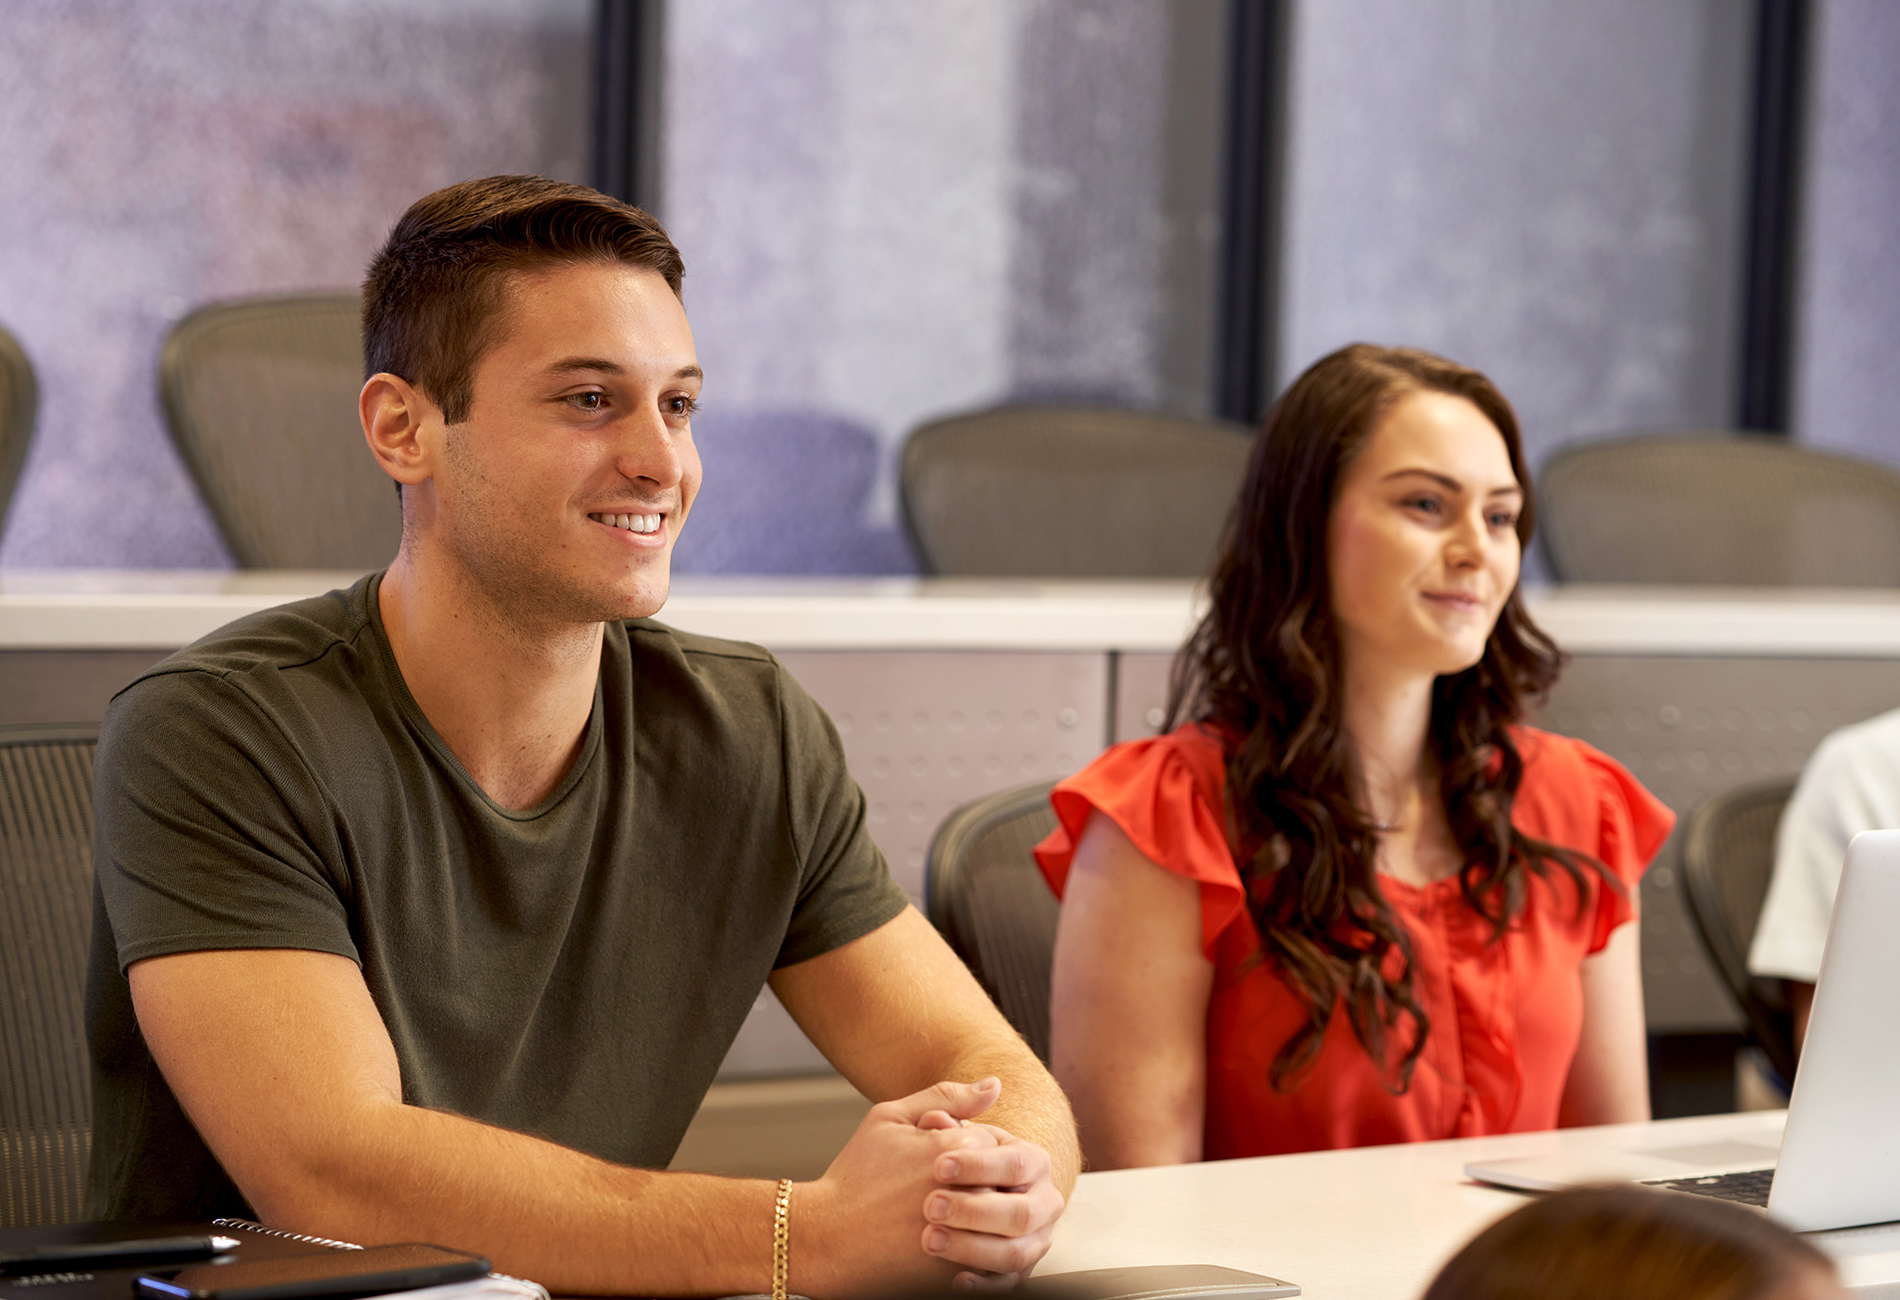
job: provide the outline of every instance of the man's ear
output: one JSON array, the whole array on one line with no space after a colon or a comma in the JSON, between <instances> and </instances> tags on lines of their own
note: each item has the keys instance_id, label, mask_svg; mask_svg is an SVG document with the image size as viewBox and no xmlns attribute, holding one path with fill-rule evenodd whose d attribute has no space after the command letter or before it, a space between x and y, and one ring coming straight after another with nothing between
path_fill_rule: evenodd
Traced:
<instances>
[{"instance_id":1,"label":"man's ear","mask_svg":"<svg viewBox=\"0 0 1900 1300\"><path fill-rule=\"evenodd\" d=\"M422 436L426 422L440 413L414 386L399 377L385 372L369 377L359 395L359 415L369 448L386 474L400 484L411 487L427 480L433 475L432 450Z\"/></svg>"}]
</instances>

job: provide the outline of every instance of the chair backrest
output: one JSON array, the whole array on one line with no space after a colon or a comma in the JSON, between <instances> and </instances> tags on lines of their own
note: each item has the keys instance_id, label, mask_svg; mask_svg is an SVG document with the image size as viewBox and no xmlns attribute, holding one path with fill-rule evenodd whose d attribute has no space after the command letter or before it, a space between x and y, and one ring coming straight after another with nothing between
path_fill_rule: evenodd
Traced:
<instances>
[{"instance_id":1,"label":"chair backrest","mask_svg":"<svg viewBox=\"0 0 1900 1300\"><path fill-rule=\"evenodd\" d=\"M1559 581L1770 586L1900 586L1900 470L1762 435L1695 433L1644 435L1576 446L1557 454L1545 466L1539 478L1539 530L1552 573Z\"/></svg>"},{"instance_id":2,"label":"chair backrest","mask_svg":"<svg viewBox=\"0 0 1900 1300\"><path fill-rule=\"evenodd\" d=\"M949 814L934 836L927 856L925 889L927 915L1043 1062L1049 1061L1049 1011L1052 956L1059 907L1033 860L1031 849L1057 825L1048 798L1051 782L1005 790L966 805Z\"/></svg>"},{"instance_id":3,"label":"chair backrest","mask_svg":"<svg viewBox=\"0 0 1900 1300\"><path fill-rule=\"evenodd\" d=\"M1702 804L1690 815L1683 834L1681 865L1684 896L1709 956L1745 1018L1750 1035L1786 1081L1794 1078L1795 1056L1791 1020L1777 982L1756 978L1747 969L1747 957L1773 871L1778 826L1796 782L1791 777L1734 788Z\"/></svg>"},{"instance_id":4,"label":"chair backrest","mask_svg":"<svg viewBox=\"0 0 1900 1300\"><path fill-rule=\"evenodd\" d=\"M911 433L902 454L901 495L905 522L923 572L950 576L1199 577L1207 572L1245 468L1252 435L1241 425L1105 407L1008 406L924 424Z\"/></svg>"},{"instance_id":5,"label":"chair backrest","mask_svg":"<svg viewBox=\"0 0 1900 1300\"><path fill-rule=\"evenodd\" d=\"M160 363L160 392L170 434L238 563L244 567L367 570L392 561L400 540L401 518L397 494L364 443L357 411L363 373L359 296L354 294L323 294L208 305L177 323L165 342Z\"/></svg>"},{"instance_id":6,"label":"chair backrest","mask_svg":"<svg viewBox=\"0 0 1900 1300\"><path fill-rule=\"evenodd\" d=\"M14 338L5 329L0 329L0 534L4 533L6 515L25 460L32 435L37 403L37 386L30 362Z\"/></svg>"},{"instance_id":7,"label":"chair backrest","mask_svg":"<svg viewBox=\"0 0 1900 1300\"><path fill-rule=\"evenodd\" d=\"M80 1218L82 1185L90 1143L89 1071L83 1013L92 895L92 768L97 729L14 729L0 729L0 1229L67 1222Z\"/></svg>"}]
</instances>

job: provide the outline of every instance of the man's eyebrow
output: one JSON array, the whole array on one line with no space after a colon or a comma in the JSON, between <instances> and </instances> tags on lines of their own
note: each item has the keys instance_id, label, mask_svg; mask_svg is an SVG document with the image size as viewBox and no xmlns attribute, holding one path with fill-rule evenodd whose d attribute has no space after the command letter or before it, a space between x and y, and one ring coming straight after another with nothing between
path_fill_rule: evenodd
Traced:
<instances>
[{"instance_id":1,"label":"man's eyebrow","mask_svg":"<svg viewBox=\"0 0 1900 1300\"><path fill-rule=\"evenodd\" d=\"M625 368L617 363L602 359L576 356L563 359L552 364L547 369L547 373L556 375L579 372L595 372L619 375L625 373Z\"/></svg>"},{"instance_id":2,"label":"man's eyebrow","mask_svg":"<svg viewBox=\"0 0 1900 1300\"><path fill-rule=\"evenodd\" d=\"M615 362L605 359L576 356L563 359L549 366L547 372L552 375L560 375L585 372L621 375L626 373L626 368ZM671 380L703 379L703 372L698 365L686 365L672 374Z\"/></svg>"},{"instance_id":3,"label":"man's eyebrow","mask_svg":"<svg viewBox=\"0 0 1900 1300\"><path fill-rule=\"evenodd\" d=\"M1464 492L1464 485L1453 477L1421 468L1404 468L1385 475L1385 481L1410 476L1417 476L1427 478L1454 492ZM1493 489L1486 495L1491 496L1513 495L1522 496L1523 490L1521 485L1514 482Z\"/></svg>"}]
</instances>

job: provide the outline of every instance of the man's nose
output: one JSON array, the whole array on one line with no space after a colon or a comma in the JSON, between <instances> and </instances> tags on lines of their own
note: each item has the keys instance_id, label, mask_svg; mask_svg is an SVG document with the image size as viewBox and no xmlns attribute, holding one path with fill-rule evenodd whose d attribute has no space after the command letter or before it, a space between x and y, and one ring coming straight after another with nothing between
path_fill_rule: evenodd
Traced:
<instances>
[{"instance_id":1,"label":"man's nose","mask_svg":"<svg viewBox=\"0 0 1900 1300\"><path fill-rule=\"evenodd\" d=\"M649 483L662 490L671 489L680 483L684 471L674 432L661 412L653 408L646 408L623 422L617 449L617 466L625 478Z\"/></svg>"}]
</instances>

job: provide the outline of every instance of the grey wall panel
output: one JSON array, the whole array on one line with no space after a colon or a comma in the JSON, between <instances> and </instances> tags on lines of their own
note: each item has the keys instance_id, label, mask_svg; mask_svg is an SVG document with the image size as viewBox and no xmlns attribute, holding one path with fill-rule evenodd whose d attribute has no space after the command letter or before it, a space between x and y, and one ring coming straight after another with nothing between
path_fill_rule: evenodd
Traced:
<instances>
[{"instance_id":1,"label":"grey wall panel","mask_svg":"<svg viewBox=\"0 0 1900 1300\"><path fill-rule=\"evenodd\" d=\"M1819 0L1814 43L1798 295L1794 428L1802 440L1900 464L1900 409L1894 402L1894 377L1900 373L1900 239L1895 236L1900 203L1900 7L1889 0Z\"/></svg>"},{"instance_id":2,"label":"grey wall panel","mask_svg":"<svg viewBox=\"0 0 1900 1300\"><path fill-rule=\"evenodd\" d=\"M1648 658L1579 656L1570 665L1539 720L1552 730L1582 738L1620 761L1680 817L1718 792L1773 776L1797 773L1819 739L1835 728L1900 706L1900 662L1870 660ZM1740 1019L1705 958L1681 899L1673 841L1658 858L1643 886L1642 942L1647 1016L1653 1033L1739 1028Z\"/></svg>"},{"instance_id":3,"label":"grey wall panel","mask_svg":"<svg viewBox=\"0 0 1900 1300\"><path fill-rule=\"evenodd\" d=\"M0 725L92 724L102 721L112 695L151 665L166 657L166 652L95 650L0 650Z\"/></svg>"},{"instance_id":4,"label":"grey wall panel","mask_svg":"<svg viewBox=\"0 0 1900 1300\"><path fill-rule=\"evenodd\" d=\"M954 807L1004 788L1060 777L1080 768L1102 748L1107 732L1107 656L1099 653L932 653L796 652L779 658L831 716L840 731L851 772L865 792L871 835L888 860L895 878L921 904L925 853L938 825Z\"/></svg>"},{"instance_id":5,"label":"grey wall panel","mask_svg":"<svg viewBox=\"0 0 1900 1300\"><path fill-rule=\"evenodd\" d=\"M1103 745L1107 731L1108 663L1106 654L838 652L788 652L778 656L837 724L851 771L865 792L870 832L898 880L921 906L925 852L937 827L952 808L997 790L1065 775L1085 764ZM795 1073L829 1068L768 990L759 999L721 1069L723 1078Z\"/></svg>"},{"instance_id":6,"label":"grey wall panel","mask_svg":"<svg viewBox=\"0 0 1900 1300\"><path fill-rule=\"evenodd\" d=\"M1174 656L1167 654L1135 652L1117 654L1115 682L1114 742L1155 735L1165 719L1168 691L1168 681Z\"/></svg>"},{"instance_id":7,"label":"grey wall panel","mask_svg":"<svg viewBox=\"0 0 1900 1300\"><path fill-rule=\"evenodd\" d=\"M1294 20L1280 383L1329 350L1356 339L1427 347L1488 371L1518 407L1534 464L1556 444L1625 427L1728 423L1732 402L1752 7L1727 0L1612 0L1566 4L1517 4L1483 0L1318 0L1297 5Z\"/></svg>"}]
</instances>

